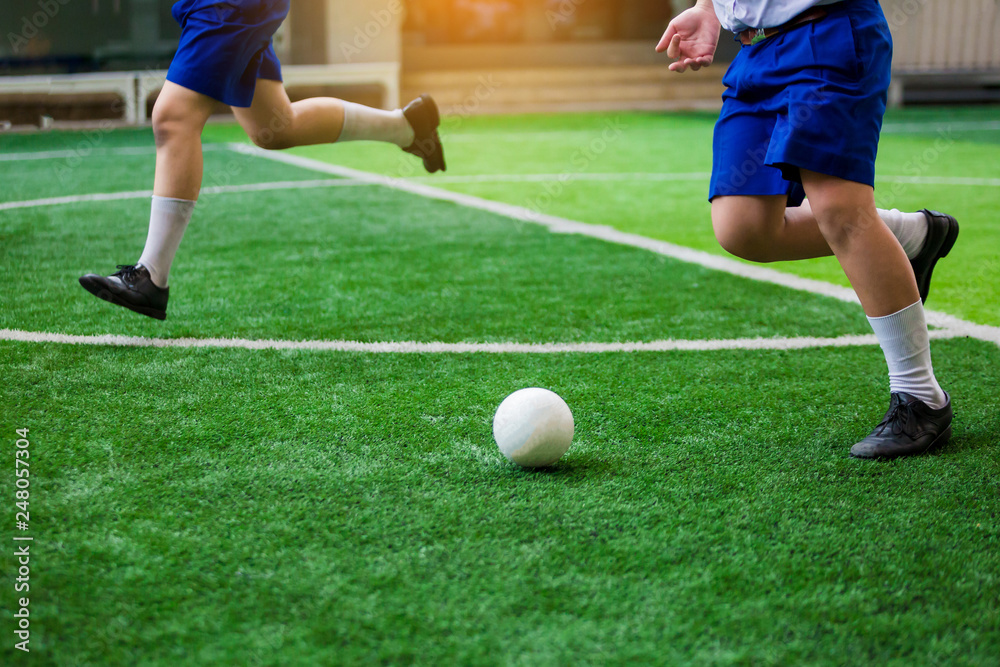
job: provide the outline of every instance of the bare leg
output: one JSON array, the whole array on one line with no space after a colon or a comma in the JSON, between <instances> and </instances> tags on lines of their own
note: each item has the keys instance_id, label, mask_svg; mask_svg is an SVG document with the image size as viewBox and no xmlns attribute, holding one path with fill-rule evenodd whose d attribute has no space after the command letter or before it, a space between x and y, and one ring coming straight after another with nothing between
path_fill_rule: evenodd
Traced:
<instances>
[{"instance_id":1,"label":"bare leg","mask_svg":"<svg viewBox=\"0 0 1000 667\"><path fill-rule=\"evenodd\" d=\"M333 98L313 98L294 103L290 101L281 82L264 79L258 79L251 108L233 108L234 116L257 146L272 149L288 148L293 146L335 142L340 137L344 124L345 114L343 101Z\"/></svg>"},{"instance_id":2,"label":"bare leg","mask_svg":"<svg viewBox=\"0 0 1000 667\"><path fill-rule=\"evenodd\" d=\"M80 278L81 285L97 297L142 314L161 320L165 319L168 299L168 279L170 268L191 216L200 191L203 172L201 134L215 103L210 98L167 81L153 109L153 128L156 146L156 168L147 239L142 253L135 265L121 265L119 271L107 277L90 273Z\"/></svg>"},{"instance_id":3,"label":"bare leg","mask_svg":"<svg viewBox=\"0 0 1000 667\"><path fill-rule=\"evenodd\" d=\"M786 196L719 196L712 201L713 226L718 240L725 249L735 255L758 262L786 261L829 256L833 254L827 241L821 232L808 201L799 207L786 208Z\"/></svg>"},{"instance_id":4,"label":"bare leg","mask_svg":"<svg viewBox=\"0 0 1000 667\"><path fill-rule=\"evenodd\" d=\"M255 144L265 149L282 149L297 146L329 143L349 139L365 139L383 141L406 147L414 141L414 133L401 111L388 112L352 104L335 98L321 97L291 102L281 82L265 79L258 79L252 105L247 108L232 108L236 118ZM349 112L362 116L360 131L347 136L345 128Z\"/></svg>"},{"instance_id":5,"label":"bare leg","mask_svg":"<svg viewBox=\"0 0 1000 667\"><path fill-rule=\"evenodd\" d=\"M157 150L154 186L154 195L192 201L197 200L202 182L203 164L201 133L213 109L214 101L210 98L168 81L159 96L153 110L153 128Z\"/></svg>"},{"instance_id":6,"label":"bare leg","mask_svg":"<svg viewBox=\"0 0 1000 667\"><path fill-rule=\"evenodd\" d=\"M872 187L802 169L803 184L813 206L818 227L843 268L869 317L881 317L895 313L920 301L915 279L907 257L899 243L879 217L874 201Z\"/></svg>"},{"instance_id":7,"label":"bare leg","mask_svg":"<svg viewBox=\"0 0 1000 667\"><path fill-rule=\"evenodd\" d=\"M834 255L819 228L809 200L797 207L785 208L785 196L759 197L732 196L714 198L712 211L714 228L721 244L734 254L757 262L787 261ZM911 259L922 251L928 232L928 219L922 212L908 213L878 209L878 215L885 222Z\"/></svg>"}]
</instances>

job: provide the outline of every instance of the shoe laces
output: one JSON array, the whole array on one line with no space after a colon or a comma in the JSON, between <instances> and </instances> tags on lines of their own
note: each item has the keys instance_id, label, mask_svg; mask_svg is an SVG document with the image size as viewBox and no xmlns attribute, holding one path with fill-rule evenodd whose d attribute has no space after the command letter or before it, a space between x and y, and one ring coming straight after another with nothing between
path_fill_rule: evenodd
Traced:
<instances>
[{"instance_id":1,"label":"shoe laces","mask_svg":"<svg viewBox=\"0 0 1000 667\"><path fill-rule=\"evenodd\" d=\"M119 270L113 275L121 278L123 282L133 282L138 277L139 267L135 265L118 265L115 267Z\"/></svg>"},{"instance_id":2,"label":"shoe laces","mask_svg":"<svg viewBox=\"0 0 1000 667\"><path fill-rule=\"evenodd\" d=\"M918 403L915 399L905 402L901 401L892 406L883 419L877 426L877 435L881 435L885 429L891 426L891 430L892 434L897 435L904 434L912 436L911 431L917 422L916 407Z\"/></svg>"}]
</instances>

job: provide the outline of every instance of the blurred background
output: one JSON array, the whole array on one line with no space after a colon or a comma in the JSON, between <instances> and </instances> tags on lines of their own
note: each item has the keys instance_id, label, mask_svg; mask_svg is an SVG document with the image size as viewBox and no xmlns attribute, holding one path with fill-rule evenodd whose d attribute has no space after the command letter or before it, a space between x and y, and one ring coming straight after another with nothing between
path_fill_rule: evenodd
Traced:
<instances>
[{"instance_id":1,"label":"blurred background","mask_svg":"<svg viewBox=\"0 0 1000 667\"><path fill-rule=\"evenodd\" d=\"M447 112L461 114L580 110L718 108L724 65L680 76L666 72L667 59L652 50L672 16L694 3L679 0L294 0L292 11L275 40L293 98L326 93L373 105L392 106L423 92L432 92ZM53 123L83 123L110 118L126 123L144 123L181 32L170 14L170 0L4 0L0 7L0 120L4 127ZM893 104L1000 102L1000 11L997 0L884 0L883 5L896 41ZM738 49L728 35L723 35L718 61L729 61Z\"/></svg>"}]
</instances>

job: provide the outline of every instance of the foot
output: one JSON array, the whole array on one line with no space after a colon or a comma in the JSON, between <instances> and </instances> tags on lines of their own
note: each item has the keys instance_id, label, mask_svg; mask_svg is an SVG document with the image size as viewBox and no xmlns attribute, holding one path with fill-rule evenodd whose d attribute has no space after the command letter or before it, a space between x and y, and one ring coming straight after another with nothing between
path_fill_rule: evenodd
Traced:
<instances>
[{"instance_id":1,"label":"foot","mask_svg":"<svg viewBox=\"0 0 1000 667\"><path fill-rule=\"evenodd\" d=\"M422 158L425 169L430 173L446 170L443 149L437 130L440 124L440 117L438 109L432 97L428 95L422 95L403 108L403 114L413 129L415 134L414 143L402 150Z\"/></svg>"},{"instance_id":2,"label":"foot","mask_svg":"<svg viewBox=\"0 0 1000 667\"><path fill-rule=\"evenodd\" d=\"M99 298L159 320L165 320L169 289L156 286L152 281L148 270L144 266L118 265L119 271L107 277L90 274L80 277L79 282L85 289Z\"/></svg>"},{"instance_id":3,"label":"foot","mask_svg":"<svg viewBox=\"0 0 1000 667\"><path fill-rule=\"evenodd\" d=\"M926 217L928 221L928 235L918 255L911 262L918 286L919 293L923 302L927 301L932 273L938 260L948 255L954 245L959 233L959 225L954 217L934 211L925 209L921 211Z\"/></svg>"},{"instance_id":4,"label":"foot","mask_svg":"<svg viewBox=\"0 0 1000 667\"><path fill-rule=\"evenodd\" d=\"M851 447L850 456L860 458L893 458L924 453L934 447L946 444L950 438L952 431L951 424L953 416L950 396L946 395L948 402L944 407L936 410L932 409L925 403L907 394L900 392L891 394L890 408L881 421L867 438Z\"/></svg>"}]
</instances>

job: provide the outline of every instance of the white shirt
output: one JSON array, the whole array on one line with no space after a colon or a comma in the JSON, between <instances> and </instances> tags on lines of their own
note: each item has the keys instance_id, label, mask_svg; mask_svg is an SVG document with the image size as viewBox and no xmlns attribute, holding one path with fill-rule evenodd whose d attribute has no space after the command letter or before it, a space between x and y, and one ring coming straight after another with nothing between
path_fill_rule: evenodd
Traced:
<instances>
[{"instance_id":1,"label":"white shirt","mask_svg":"<svg viewBox=\"0 0 1000 667\"><path fill-rule=\"evenodd\" d=\"M737 33L747 29L769 28L780 26L814 6L833 4L841 0L713 0L716 13L724 28Z\"/></svg>"}]
</instances>

